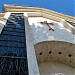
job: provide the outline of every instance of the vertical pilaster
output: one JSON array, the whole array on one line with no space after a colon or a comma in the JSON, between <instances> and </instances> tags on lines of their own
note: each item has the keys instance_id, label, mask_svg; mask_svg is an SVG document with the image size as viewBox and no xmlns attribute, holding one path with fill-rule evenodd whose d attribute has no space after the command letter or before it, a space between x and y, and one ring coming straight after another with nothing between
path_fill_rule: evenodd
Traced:
<instances>
[{"instance_id":1,"label":"vertical pilaster","mask_svg":"<svg viewBox=\"0 0 75 75\"><path fill-rule=\"evenodd\" d=\"M4 20L6 21L1 21L0 19L0 35L2 31L4 26L5 26L6 23L8 18L9 17L11 13L10 12L6 12L4 16Z\"/></svg>"},{"instance_id":2,"label":"vertical pilaster","mask_svg":"<svg viewBox=\"0 0 75 75\"><path fill-rule=\"evenodd\" d=\"M25 17L25 29L26 41L27 53L28 65L29 75L40 75L39 72L37 61L35 53L35 49L34 48L32 35L30 29L28 21L28 19L29 18Z\"/></svg>"}]
</instances>

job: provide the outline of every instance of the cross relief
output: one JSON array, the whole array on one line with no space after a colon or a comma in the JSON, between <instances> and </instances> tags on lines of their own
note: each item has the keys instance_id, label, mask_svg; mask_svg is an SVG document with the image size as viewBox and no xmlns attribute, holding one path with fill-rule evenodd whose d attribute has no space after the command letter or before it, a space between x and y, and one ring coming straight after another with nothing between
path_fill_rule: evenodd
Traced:
<instances>
[{"instance_id":1,"label":"cross relief","mask_svg":"<svg viewBox=\"0 0 75 75\"><path fill-rule=\"evenodd\" d=\"M54 31L53 27L52 29L50 25L55 25L53 23L49 23L46 21L42 22L39 23L44 24L45 24L50 28L48 29Z\"/></svg>"}]
</instances>

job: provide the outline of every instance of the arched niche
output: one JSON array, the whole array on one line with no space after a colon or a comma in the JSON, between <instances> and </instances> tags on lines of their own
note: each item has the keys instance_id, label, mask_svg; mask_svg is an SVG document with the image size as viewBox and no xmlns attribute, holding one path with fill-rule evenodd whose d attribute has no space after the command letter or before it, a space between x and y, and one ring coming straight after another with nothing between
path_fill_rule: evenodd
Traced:
<instances>
[{"instance_id":1,"label":"arched niche","mask_svg":"<svg viewBox=\"0 0 75 75\"><path fill-rule=\"evenodd\" d=\"M72 74L70 75L74 74L75 68L75 44L69 43L70 42L56 41L42 41L44 42L40 42L34 45L36 55L39 68L41 75L48 74L54 75L56 73L59 75L63 75Z\"/></svg>"}]
</instances>

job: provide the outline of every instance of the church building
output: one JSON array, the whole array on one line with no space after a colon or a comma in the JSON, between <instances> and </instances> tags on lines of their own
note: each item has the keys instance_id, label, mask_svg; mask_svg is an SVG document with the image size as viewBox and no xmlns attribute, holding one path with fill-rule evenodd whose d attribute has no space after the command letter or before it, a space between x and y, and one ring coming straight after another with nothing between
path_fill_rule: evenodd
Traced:
<instances>
[{"instance_id":1,"label":"church building","mask_svg":"<svg viewBox=\"0 0 75 75\"><path fill-rule=\"evenodd\" d=\"M4 4L3 7L3 12L0 12L0 75L75 75L75 17L73 16L68 15L51 10L50 10L43 8L38 7L26 6L16 5Z\"/></svg>"}]
</instances>

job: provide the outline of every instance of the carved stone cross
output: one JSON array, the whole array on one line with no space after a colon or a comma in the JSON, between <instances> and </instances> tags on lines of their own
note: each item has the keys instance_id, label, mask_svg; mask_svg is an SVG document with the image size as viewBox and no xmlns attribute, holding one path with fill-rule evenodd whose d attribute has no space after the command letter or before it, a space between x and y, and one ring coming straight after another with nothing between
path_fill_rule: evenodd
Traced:
<instances>
[{"instance_id":1,"label":"carved stone cross","mask_svg":"<svg viewBox=\"0 0 75 75\"><path fill-rule=\"evenodd\" d=\"M51 25L55 25L52 23L47 23L47 21L43 21L45 22L40 22L41 24L45 24L50 28L48 29L54 31L54 29L49 26Z\"/></svg>"}]
</instances>

